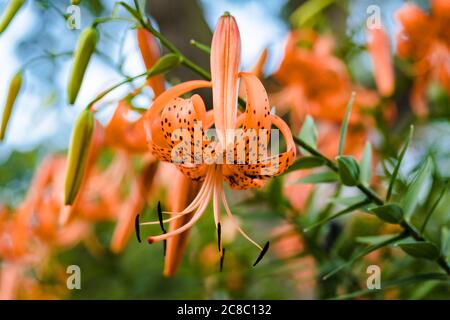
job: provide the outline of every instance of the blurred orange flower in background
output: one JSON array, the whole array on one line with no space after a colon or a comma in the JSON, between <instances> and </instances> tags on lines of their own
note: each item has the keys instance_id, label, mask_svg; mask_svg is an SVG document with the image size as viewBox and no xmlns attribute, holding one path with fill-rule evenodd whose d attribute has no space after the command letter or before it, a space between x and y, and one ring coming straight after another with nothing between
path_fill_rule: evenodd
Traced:
<instances>
[{"instance_id":1,"label":"blurred orange flower in background","mask_svg":"<svg viewBox=\"0 0 450 320\"><path fill-rule=\"evenodd\" d=\"M431 0L431 11L430 15L426 14L421 8L411 3L406 4L396 12L397 19L401 26L401 30L397 37L397 52L399 57L411 59L413 66L412 74L414 78L414 83L411 94L411 104L414 112L419 116L425 116L428 112L426 97L426 90L431 83L436 83L443 87L446 92L450 94L450 35L448 30L450 22L450 2L446 0Z\"/></svg>"}]
</instances>

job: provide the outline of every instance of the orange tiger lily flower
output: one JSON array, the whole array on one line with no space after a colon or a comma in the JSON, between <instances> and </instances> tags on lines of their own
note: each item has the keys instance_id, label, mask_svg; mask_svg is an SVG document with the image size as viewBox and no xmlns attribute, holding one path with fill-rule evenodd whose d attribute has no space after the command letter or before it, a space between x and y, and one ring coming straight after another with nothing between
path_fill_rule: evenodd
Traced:
<instances>
[{"instance_id":1,"label":"orange tiger lily flower","mask_svg":"<svg viewBox=\"0 0 450 320\"><path fill-rule=\"evenodd\" d=\"M59 181L65 169L66 163L65 157L61 156L50 156L41 163L34 176L25 199L17 210L17 215L21 222L28 227L34 236L45 243L57 247L66 247L71 246L79 242L85 235L88 231L88 224L84 221L78 220L64 226L59 226L59 216L62 206L62 195Z\"/></svg>"},{"instance_id":2,"label":"orange tiger lily flower","mask_svg":"<svg viewBox=\"0 0 450 320\"><path fill-rule=\"evenodd\" d=\"M391 56L389 38L383 27L373 27L367 30L368 40L368 50L372 59L375 82L379 92L383 96L391 96L395 88L394 71L393 69Z\"/></svg>"},{"instance_id":3,"label":"orange tiger lily flower","mask_svg":"<svg viewBox=\"0 0 450 320\"><path fill-rule=\"evenodd\" d=\"M120 100L109 123L108 124L105 129L105 145L118 149L123 149L130 153L143 153L148 150L146 142L145 133L143 123L143 117L142 117L132 123L126 118L131 109L129 102L125 100Z\"/></svg>"},{"instance_id":4,"label":"orange tiger lily flower","mask_svg":"<svg viewBox=\"0 0 450 320\"><path fill-rule=\"evenodd\" d=\"M406 4L396 12L396 17L401 26L400 32L397 36L397 52L400 57L412 59L413 63L413 69L414 83L410 99L413 111L419 116L425 116L428 112L426 98L426 91L429 84L435 82L441 85L450 95L450 39L448 28L450 21L450 3L446 0L431 0L431 14L427 15L420 7L410 3Z\"/></svg>"},{"instance_id":5,"label":"orange tiger lily flower","mask_svg":"<svg viewBox=\"0 0 450 320\"><path fill-rule=\"evenodd\" d=\"M244 189L261 187L266 179L285 171L295 158L296 148L289 127L282 119L270 113L268 96L262 84L255 75L238 71L240 62L240 35L235 19L227 13L220 18L213 36L211 55L211 67L212 81L189 81L175 86L158 96L146 114L145 126L149 148L158 159L169 162L174 162L172 156L183 155L176 163L177 167L192 179L204 181L201 188L192 202L183 211L168 213L174 215L164 222L175 221L188 214L192 214L192 218L180 227L164 234L149 237L147 242L152 243L169 239L189 229L201 218L212 197L215 223L220 238L220 225L221 205L244 237L264 252L263 248L248 236L240 227L234 219L225 197L223 186L225 180L232 189ZM241 129L241 135L257 132L253 139L257 142L256 148L267 139L272 125L278 128L286 140L287 150L281 154L264 157L253 163L249 159L257 152L247 138L244 156L241 163L228 160L230 155L234 158L238 151L238 146L229 131ZM194 95L189 99L182 99L180 96L196 89L212 87L213 97L213 109L207 112L203 101L199 95ZM238 81L239 77L243 81L246 91L246 108L244 113L239 113L237 107ZM206 136L205 131L214 125L217 133L217 140L212 144L199 140ZM206 156L205 161L201 161L201 156L205 153L213 157ZM219 238L219 252L223 248ZM175 144L176 139L183 143ZM187 155L181 151L188 151Z\"/></svg>"},{"instance_id":6,"label":"orange tiger lily flower","mask_svg":"<svg viewBox=\"0 0 450 320\"><path fill-rule=\"evenodd\" d=\"M288 37L285 49L285 54L279 68L274 74L274 78L283 86L282 90L271 95L272 103L281 111L291 111L292 115L291 119L295 130L299 129L302 121L308 113L317 119L341 123L351 92L355 90L356 94L350 119L351 124L364 122L369 120L363 116L363 110L372 108L378 103L379 99L376 93L352 84L351 80L344 63L333 54L334 42L330 36L321 36L310 30L292 31Z\"/></svg>"}]
</instances>

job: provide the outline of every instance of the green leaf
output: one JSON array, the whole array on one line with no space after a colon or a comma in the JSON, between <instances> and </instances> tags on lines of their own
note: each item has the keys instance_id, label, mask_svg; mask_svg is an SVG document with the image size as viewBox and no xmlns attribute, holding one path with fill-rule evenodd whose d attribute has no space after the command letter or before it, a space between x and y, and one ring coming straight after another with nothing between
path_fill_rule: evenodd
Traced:
<instances>
[{"instance_id":1,"label":"green leaf","mask_svg":"<svg viewBox=\"0 0 450 320\"><path fill-rule=\"evenodd\" d=\"M377 217L384 221L389 223L396 224L400 223L403 219L403 209L399 206L396 204L385 204L387 205L380 206L370 209L370 211L374 213Z\"/></svg>"},{"instance_id":2,"label":"green leaf","mask_svg":"<svg viewBox=\"0 0 450 320\"><path fill-rule=\"evenodd\" d=\"M367 199L352 205L336 213L331 215L326 218L319 221L304 229L304 232L307 232L330 221L335 219L345 214L350 213L354 211L371 203L371 200Z\"/></svg>"},{"instance_id":3,"label":"green leaf","mask_svg":"<svg viewBox=\"0 0 450 320\"><path fill-rule=\"evenodd\" d=\"M428 281L441 281L450 283L448 275L441 273L430 273L424 274L416 275L391 281L384 282L382 287L380 290L376 290L376 293L387 289L409 285L423 282ZM334 299L351 299L372 293L375 291L367 288L363 290L359 290L352 293L347 294L339 296Z\"/></svg>"},{"instance_id":4,"label":"green leaf","mask_svg":"<svg viewBox=\"0 0 450 320\"><path fill-rule=\"evenodd\" d=\"M370 245L375 245L379 243L383 242L397 235L387 234L389 235L366 236L358 237L357 236L356 240L358 243Z\"/></svg>"},{"instance_id":5,"label":"green leaf","mask_svg":"<svg viewBox=\"0 0 450 320\"><path fill-rule=\"evenodd\" d=\"M344 185L350 186L354 186L358 183L359 179L360 171L359 167L356 161L353 157L349 156L337 156L336 159L338 163L339 173L341 180Z\"/></svg>"},{"instance_id":6,"label":"green leaf","mask_svg":"<svg viewBox=\"0 0 450 320\"><path fill-rule=\"evenodd\" d=\"M315 123L313 119L310 115L307 115L302 126L299 136L299 138L305 142L309 145L314 148L317 148L317 142L318 132ZM305 149L301 149L304 154L308 153Z\"/></svg>"},{"instance_id":7,"label":"green leaf","mask_svg":"<svg viewBox=\"0 0 450 320\"><path fill-rule=\"evenodd\" d=\"M414 130L414 126L412 125L411 124L407 141L406 142L399 155L397 163L392 174L387 193L386 197L386 201L390 201L389 200L392 194L393 187L395 183L399 170L401 164L405 154L407 150L412 139L413 134Z\"/></svg>"},{"instance_id":8,"label":"green leaf","mask_svg":"<svg viewBox=\"0 0 450 320\"><path fill-rule=\"evenodd\" d=\"M424 221L420 230L420 234L424 232L429 221L431 217L435 211L446 192L447 184L441 191L438 197L434 203L433 204Z\"/></svg>"},{"instance_id":9,"label":"green leaf","mask_svg":"<svg viewBox=\"0 0 450 320\"><path fill-rule=\"evenodd\" d=\"M381 241L370 246L364 249L358 253L352 258L348 261L340 265L328 273L323 277L323 280L326 280L344 268L350 266L355 262L361 258L372 252L381 248L397 242L402 239L406 237L406 235L404 234L397 234L399 235L394 235L391 237L383 241Z\"/></svg>"},{"instance_id":10,"label":"green leaf","mask_svg":"<svg viewBox=\"0 0 450 320\"><path fill-rule=\"evenodd\" d=\"M292 24L297 27L303 27L309 24L312 19L316 16L323 10L334 2L334 0L309 0L298 7L292 14L290 18Z\"/></svg>"},{"instance_id":11,"label":"green leaf","mask_svg":"<svg viewBox=\"0 0 450 320\"><path fill-rule=\"evenodd\" d=\"M424 163L420 168L413 180L408 187L408 189L403 199L402 204L403 210L404 208L405 219L408 220L411 218L412 214L418 203L425 184L426 179L430 177L432 173L433 169L433 165L431 159L427 158Z\"/></svg>"},{"instance_id":12,"label":"green leaf","mask_svg":"<svg viewBox=\"0 0 450 320\"><path fill-rule=\"evenodd\" d=\"M366 196L364 195L355 195L357 196L339 197L334 197L329 199L330 202L334 204L345 205L351 205L362 201L366 199Z\"/></svg>"},{"instance_id":13,"label":"green leaf","mask_svg":"<svg viewBox=\"0 0 450 320\"><path fill-rule=\"evenodd\" d=\"M439 251L437 247L433 244L429 242L423 241L418 241L410 237L407 238L395 243L395 246L398 246L404 251L408 254L414 257L423 258L431 260L436 260L439 256Z\"/></svg>"},{"instance_id":14,"label":"green leaf","mask_svg":"<svg viewBox=\"0 0 450 320\"><path fill-rule=\"evenodd\" d=\"M331 171L327 171L323 172L320 172L309 175L296 181L296 183L310 184L327 183L337 182L339 181L339 177L335 172Z\"/></svg>"},{"instance_id":15,"label":"green leaf","mask_svg":"<svg viewBox=\"0 0 450 320\"><path fill-rule=\"evenodd\" d=\"M287 173L298 170L304 169L308 169L322 166L324 164L324 160L320 158L313 156L305 156L298 159L290 166L286 172Z\"/></svg>"},{"instance_id":16,"label":"green leaf","mask_svg":"<svg viewBox=\"0 0 450 320\"><path fill-rule=\"evenodd\" d=\"M372 148L371 144L368 140L365 145L364 151L361 159L360 168L360 180L362 184L368 186L370 185L372 170Z\"/></svg>"},{"instance_id":17,"label":"green leaf","mask_svg":"<svg viewBox=\"0 0 450 320\"><path fill-rule=\"evenodd\" d=\"M347 130L348 124L350 117L351 111L355 97L356 93L352 92L351 96L347 105L343 121L341 127L340 135L339 140L338 155L342 155L344 150Z\"/></svg>"},{"instance_id":18,"label":"green leaf","mask_svg":"<svg viewBox=\"0 0 450 320\"><path fill-rule=\"evenodd\" d=\"M445 258L447 263L449 263L450 261L450 229L447 227L445 225L442 229L441 236L441 250L442 254Z\"/></svg>"}]
</instances>

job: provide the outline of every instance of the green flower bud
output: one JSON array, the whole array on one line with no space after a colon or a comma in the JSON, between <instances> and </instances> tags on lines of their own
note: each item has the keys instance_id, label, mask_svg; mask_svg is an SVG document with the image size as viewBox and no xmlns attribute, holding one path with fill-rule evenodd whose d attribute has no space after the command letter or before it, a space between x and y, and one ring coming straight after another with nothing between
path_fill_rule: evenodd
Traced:
<instances>
[{"instance_id":1,"label":"green flower bud","mask_svg":"<svg viewBox=\"0 0 450 320\"><path fill-rule=\"evenodd\" d=\"M94 116L89 110L83 110L77 119L71 137L68 154L68 159L65 183L64 203L68 205L72 204L78 193L84 174L94 127Z\"/></svg>"},{"instance_id":2,"label":"green flower bud","mask_svg":"<svg viewBox=\"0 0 450 320\"><path fill-rule=\"evenodd\" d=\"M22 72L20 71L15 74L11 81L5 105L3 111L2 119L1 123L0 132L0 142L4 138L6 130L7 125L15 102L22 86Z\"/></svg>"},{"instance_id":3,"label":"green flower bud","mask_svg":"<svg viewBox=\"0 0 450 320\"><path fill-rule=\"evenodd\" d=\"M89 27L82 32L78 41L76 50L75 51L74 58L67 90L69 104L74 104L81 86L84 76L86 70L92 55L95 50L98 38L98 34L97 30L93 27Z\"/></svg>"}]
</instances>

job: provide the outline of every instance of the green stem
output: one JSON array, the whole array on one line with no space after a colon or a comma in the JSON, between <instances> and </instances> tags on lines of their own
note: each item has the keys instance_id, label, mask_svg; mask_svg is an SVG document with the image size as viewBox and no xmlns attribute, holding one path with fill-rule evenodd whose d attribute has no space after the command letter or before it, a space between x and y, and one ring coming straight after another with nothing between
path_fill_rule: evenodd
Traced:
<instances>
[{"instance_id":1,"label":"green stem","mask_svg":"<svg viewBox=\"0 0 450 320\"><path fill-rule=\"evenodd\" d=\"M335 163L324 155L301 139L294 136L294 142L309 152L313 155L320 158L324 161L326 166L333 171L338 173L338 168ZM359 190L367 196L369 200L378 205L383 205L384 202L376 193L359 182L356 186ZM425 241L424 237L416 232L410 225L403 221L400 225L403 227L406 233L414 238L419 241ZM442 256L436 261L439 265L446 273L450 275L450 268Z\"/></svg>"},{"instance_id":2,"label":"green stem","mask_svg":"<svg viewBox=\"0 0 450 320\"><path fill-rule=\"evenodd\" d=\"M194 39L191 39L190 42L190 44L202 51L208 54L212 53L211 52L211 50L209 46L199 42Z\"/></svg>"},{"instance_id":3,"label":"green stem","mask_svg":"<svg viewBox=\"0 0 450 320\"><path fill-rule=\"evenodd\" d=\"M141 77L146 76L148 75L148 71L147 71L143 73L132 77L129 77L116 84L97 95L95 99L94 99L87 105L86 109L89 110L93 105L104 97L111 92L121 86L125 84L133 81Z\"/></svg>"},{"instance_id":4,"label":"green stem","mask_svg":"<svg viewBox=\"0 0 450 320\"><path fill-rule=\"evenodd\" d=\"M113 17L107 16L109 17L100 17L95 19L92 25L94 27L95 27L100 24L111 22L123 22L134 23L137 21L128 18L122 17Z\"/></svg>"},{"instance_id":5,"label":"green stem","mask_svg":"<svg viewBox=\"0 0 450 320\"><path fill-rule=\"evenodd\" d=\"M67 56L71 56L73 55L73 51L68 51L66 52L59 53L55 54L50 52L48 52L42 55L34 57L29 60L22 65L21 69L24 69L28 67L32 64L40 60L47 59L54 60L60 57Z\"/></svg>"},{"instance_id":6,"label":"green stem","mask_svg":"<svg viewBox=\"0 0 450 320\"><path fill-rule=\"evenodd\" d=\"M209 72L204 69L196 64L187 57L180 51L166 38L159 32L154 28L153 28L149 22L144 20L140 13L132 8L127 4L123 2L119 2L118 4L123 6L130 14L136 18L140 25L148 31L158 39L164 47L168 49L169 51L178 55L181 60L181 64L194 72L198 74L202 77L207 80L211 80L211 76Z\"/></svg>"}]
</instances>

